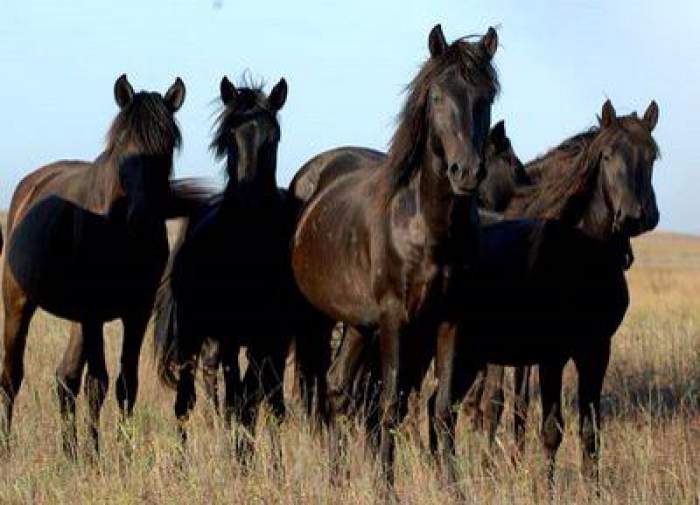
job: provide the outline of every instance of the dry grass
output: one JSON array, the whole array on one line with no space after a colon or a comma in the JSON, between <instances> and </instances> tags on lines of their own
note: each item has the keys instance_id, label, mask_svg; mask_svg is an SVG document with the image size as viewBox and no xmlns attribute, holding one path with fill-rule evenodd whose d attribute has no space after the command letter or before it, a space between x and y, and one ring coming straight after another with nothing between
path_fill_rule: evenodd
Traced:
<instances>
[{"instance_id":1,"label":"dry grass","mask_svg":"<svg viewBox=\"0 0 700 505\"><path fill-rule=\"evenodd\" d=\"M306 421L293 412L281 428L285 474L275 476L268 470L271 452L267 430L259 430L258 451L252 466L246 473L233 461L220 426L208 427L204 402L200 401L191 423L190 464L180 467L172 411L173 393L160 387L155 378L149 352L143 352L140 395L134 418L128 428L132 435L132 459L125 460L117 438L116 405L111 393L102 414L103 451L98 465L68 463L60 449L58 411L54 392L54 371L68 340L68 324L42 313L32 322L26 357L26 378L17 401L12 455L0 463L0 503L375 503L374 464L364 456L358 436L351 440L348 483L338 490L327 486L329 471L324 443L312 435ZM629 275L633 304L614 342L613 357L605 386L601 503L698 504L700 489L700 239L657 233L635 242L637 262ZM543 482L543 463L536 438L539 415L536 408L529 431L528 454L522 466L514 470L506 461L513 440L504 427L498 439L502 449L488 465L483 464L483 437L460 430L458 443L464 475L462 485L474 503L548 503L548 495ZM450 503L450 496L429 459L414 444L402 439L398 448L397 491L402 503ZM555 503L597 503L594 493L579 476L579 455L575 409L567 405L565 438L559 454ZM111 378L115 378L121 327L113 323L105 330ZM566 397L573 398L575 373L568 369ZM79 436L84 440L85 428L81 422ZM83 402L79 402L81 417L85 411ZM143 351L151 344L149 335Z\"/></svg>"}]
</instances>

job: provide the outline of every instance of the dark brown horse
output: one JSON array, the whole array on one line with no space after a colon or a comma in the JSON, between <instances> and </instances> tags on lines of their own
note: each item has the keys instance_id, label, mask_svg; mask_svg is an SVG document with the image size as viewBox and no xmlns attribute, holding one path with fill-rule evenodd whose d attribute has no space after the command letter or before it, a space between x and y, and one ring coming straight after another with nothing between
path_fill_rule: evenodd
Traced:
<instances>
[{"instance_id":1,"label":"dark brown horse","mask_svg":"<svg viewBox=\"0 0 700 505\"><path fill-rule=\"evenodd\" d=\"M584 474L597 480L600 439L600 395L609 358L611 338L621 323L628 305L628 293L624 273L630 262L629 238L654 228L659 218L652 183L652 169L658 151L651 133L657 122L658 110L653 102L641 120L635 114L617 118L610 102L605 102L599 127L571 139L557 148L558 167L548 167L536 188L529 190L516 202L520 210L508 209L528 217L560 216L558 220L505 222L483 228L481 261L464 292L464 315L459 334L459 374L455 386L462 395L469 389L478 371L487 363L514 366L539 364L543 414L542 437L552 482L555 458L563 429L561 410L561 382L564 365L571 359L576 365L579 377L578 400ZM516 409L516 435L522 443L524 417L521 400ZM435 432L431 430L431 447L436 448Z\"/></svg>"},{"instance_id":2,"label":"dark brown horse","mask_svg":"<svg viewBox=\"0 0 700 505\"><path fill-rule=\"evenodd\" d=\"M259 87L249 86L237 88L224 76L220 89L223 110L218 119L212 148L218 158L226 157L227 186L200 214L192 217L173 255L172 265L166 282L158 295L155 326L155 349L161 379L167 385L177 389L175 411L185 440L184 423L195 403L194 375L205 338L216 341L216 367L221 359L224 365L226 423L235 414L246 429L253 431L258 404L266 397L277 417L285 414L281 384L287 350L286 320L287 300L293 284L289 256L289 243L292 231L292 218L284 194L278 191L276 180L277 151L280 134L277 114L286 100L287 84L282 78L267 97ZM242 382L238 365L238 351L241 346L247 347L248 367Z\"/></svg>"},{"instance_id":3,"label":"dark brown horse","mask_svg":"<svg viewBox=\"0 0 700 505\"><path fill-rule=\"evenodd\" d=\"M165 222L173 207L170 179L174 149L180 145L180 133L173 115L184 102L185 88L179 77L164 96L154 92L135 92L124 75L115 82L114 95L120 109L107 136L107 147L94 162L60 161L34 171L22 180L13 195L7 223L8 239L3 276L3 292L5 313L4 356L0 385L2 392L3 437L9 434L13 405L24 375L23 362L28 326L37 306L74 322L69 346L57 371L57 391L64 422L63 444L67 454L76 456L75 405L85 363L87 367L85 387L89 402L90 432L94 449L98 448L99 413L106 394L108 379L104 358L102 326L107 321L120 317L124 326L120 372L116 382L116 396L123 417L131 414L137 394L140 347L157 288L167 260L168 250Z\"/></svg>"},{"instance_id":4,"label":"dark brown horse","mask_svg":"<svg viewBox=\"0 0 700 505\"><path fill-rule=\"evenodd\" d=\"M478 194L479 212L482 222L502 221L503 204L511 200L517 189L530 184L530 180L521 162L514 152L509 139L506 135L504 122L500 121L490 131L484 146L484 162L486 177L479 185ZM373 410L369 392L370 385L365 381L368 377L364 370L369 370L372 366L358 355L354 358L342 357L343 352L360 352L364 338L350 326L344 325L343 330L342 345L338 351L339 359L334 360L328 374L328 393L333 410L337 413L348 413L360 407L355 401L361 401L364 412ZM290 184L289 191L298 202L304 204L317 192L338 177L360 168L365 164L377 163L386 160L386 154L370 149L358 147L341 147L324 152L309 160L297 173ZM342 367L349 364L361 368L350 370ZM296 376L303 378L303 371L299 371ZM354 339L359 339L359 344L354 343Z\"/></svg>"},{"instance_id":5,"label":"dark brown horse","mask_svg":"<svg viewBox=\"0 0 700 505\"><path fill-rule=\"evenodd\" d=\"M387 481L393 482L394 430L405 410L405 386L424 374L436 344L435 335L441 330L437 344L448 357L453 334L444 300L462 265L469 264L477 246L478 225L476 189L483 175L482 148L489 129L491 105L497 91L497 81L491 61L497 47L497 35L493 29L475 43L462 39L448 45L438 24L429 34L430 57L409 87L407 100L385 161L365 165L330 182L309 201L297 225L292 248L293 272L303 295L328 318L328 326L320 331L314 345L327 347L330 327L334 321L344 321L369 338L378 332L382 380L380 456ZM449 358L439 363L441 388L450 389L451 364ZM323 376L328 364L319 367Z\"/></svg>"}]
</instances>

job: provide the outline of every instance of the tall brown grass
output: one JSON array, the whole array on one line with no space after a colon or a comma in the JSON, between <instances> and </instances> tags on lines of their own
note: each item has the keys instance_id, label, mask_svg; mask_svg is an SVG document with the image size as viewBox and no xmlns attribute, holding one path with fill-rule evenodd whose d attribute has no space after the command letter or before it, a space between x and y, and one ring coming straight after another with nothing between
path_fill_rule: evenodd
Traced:
<instances>
[{"instance_id":1,"label":"tall brown grass","mask_svg":"<svg viewBox=\"0 0 700 505\"><path fill-rule=\"evenodd\" d=\"M232 457L226 434L216 419L212 425L202 394L191 423L188 463L181 465L172 409L173 393L158 384L149 352L149 333L141 362L139 398L133 419L127 426L133 453L128 459L117 435L117 413L112 391L102 413L102 453L96 466L81 457L77 464L66 461L60 448L58 408L54 394L54 372L68 339L68 323L40 312L32 322L26 356L26 377L16 405L12 455L0 461L0 503L290 503L375 503L379 496L375 486L376 466L364 453L360 435L351 436L345 485L330 488L327 450L323 439L313 435L308 422L293 409L278 431L282 441L284 474L275 474L270 470L271 448L268 430L258 429L256 454L249 469L241 468ZM605 384L601 497L597 499L594 491L579 475L580 454L577 436L577 413L571 401L575 394L575 371L567 369L565 413L566 431L558 459L556 488L552 503L699 504L700 495L700 239L657 233L635 241L636 263L628 275L633 303L614 341L613 356ZM536 405L531 415L526 458L517 469L508 464L513 441L506 425L500 430L496 454L488 458L483 437L460 427L458 447L464 480L460 483L473 503L548 503L550 499L544 480L544 465L536 434L540 414ZM396 489L401 503L451 503L451 496L430 459L405 435L399 436ZM110 377L115 378L121 335L121 326L115 322L105 328ZM85 441L85 424L79 424L81 442ZM83 400L79 408L80 422L86 413Z\"/></svg>"}]
</instances>

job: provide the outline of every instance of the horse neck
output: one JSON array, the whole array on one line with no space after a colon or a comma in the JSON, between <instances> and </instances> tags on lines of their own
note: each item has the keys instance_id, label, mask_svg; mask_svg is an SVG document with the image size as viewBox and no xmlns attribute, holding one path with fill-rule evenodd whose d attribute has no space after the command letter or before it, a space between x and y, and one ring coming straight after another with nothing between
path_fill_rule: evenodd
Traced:
<instances>
[{"instance_id":1,"label":"horse neck","mask_svg":"<svg viewBox=\"0 0 700 505\"><path fill-rule=\"evenodd\" d=\"M602 241L611 241L610 230L612 231L613 217L603 185L602 178L598 177L595 187L580 215L576 225L584 234Z\"/></svg>"},{"instance_id":2,"label":"horse neck","mask_svg":"<svg viewBox=\"0 0 700 505\"><path fill-rule=\"evenodd\" d=\"M241 158L230 154L227 159L227 172L229 176L224 193L224 202L254 204L265 204L278 199L279 195L276 180L276 149L266 156L257 157L257 161L253 162L247 157ZM251 170L258 175L253 181L243 182L238 180L239 163L248 163L252 165L244 168L244 172Z\"/></svg>"},{"instance_id":3,"label":"horse neck","mask_svg":"<svg viewBox=\"0 0 700 505\"><path fill-rule=\"evenodd\" d=\"M137 158L149 169L171 169L173 161L173 153L149 153L133 145L122 147L118 145L105 150L95 161L91 174L92 179L88 182L93 189L92 194L94 199L99 201L105 212L108 212L112 204L125 194L121 184L119 171L121 165L126 159Z\"/></svg>"},{"instance_id":4,"label":"horse neck","mask_svg":"<svg viewBox=\"0 0 700 505\"><path fill-rule=\"evenodd\" d=\"M477 243L480 229L475 195L457 196L453 194L448 178L437 175L440 161L429 149L423 159L423 164L416 177L419 199L419 211L425 224L426 246L428 255L438 264L461 263L469 261Z\"/></svg>"}]
</instances>

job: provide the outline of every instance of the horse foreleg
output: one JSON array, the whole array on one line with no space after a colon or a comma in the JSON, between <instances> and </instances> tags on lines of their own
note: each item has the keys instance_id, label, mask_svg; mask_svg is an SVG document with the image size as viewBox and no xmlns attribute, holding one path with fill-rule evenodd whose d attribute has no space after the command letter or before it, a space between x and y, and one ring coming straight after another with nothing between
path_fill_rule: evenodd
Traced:
<instances>
[{"instance_id":1,"label":"horse foreleg","mask_svg":"<svg viewBox=\"0 0 700 505\"><path fill-rule=\"evenodd\" d=\"M393 490L394 478L395 439L399 418L399 391L400 351L400 341L402 330L402 325L398 316L400 310L389 310L385 309L380 322L379 345L382 383L380 401L380 445L379 452L383 475L386 484Z\"/></svg>"},{"instance_id":2,"label":"horse foreleg","mask_svg":"<svg viewBox=\"0 0 700 505\"><path fill-rule=\"evenodd\" d=\"M131 417L138 392L138 372L140 352L146 327L150 314L135 313L122 318L124 333L119 368L119 372L116 382L116 397L120 415L120 424L119 435L126 444L125 448L127 457L131 454L131 442L130 429L127 425L126 420Z\"/></svg>"},{"instance_id":3,"label":"horse foreleg","mask_svg":"<svg viewBox=\"0 0 700 505\"><path fill-rule=\"evenodd\" d=\"M99 423L100 413L106 394L109 381L105 360L102 322L88 325L83 324L83 336L85 343L85 358L87 362L87 372L84 387L89 409L88 430L92 443L93 455L97 456L99 449Z\"/></svg>"},{"instance_id":4,"label":"horse foreleg","mask_svg":"<svg viewBox=\"0 0 700 505\"><path fill-rule=\"evenodd\" d=\"M584 476L599 484L600 425L600 397L604 379L607 369L610 353L609 344L596 353L587 353L574 359L578 373L579 418L580 424L579 429L582 451L582 468Z\"/></svg>"}]
</instances>

